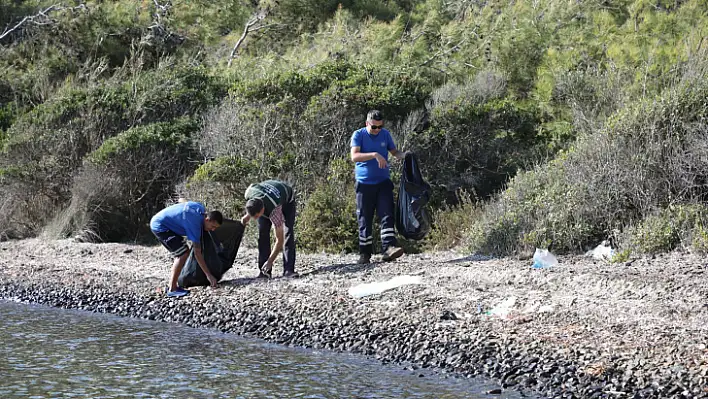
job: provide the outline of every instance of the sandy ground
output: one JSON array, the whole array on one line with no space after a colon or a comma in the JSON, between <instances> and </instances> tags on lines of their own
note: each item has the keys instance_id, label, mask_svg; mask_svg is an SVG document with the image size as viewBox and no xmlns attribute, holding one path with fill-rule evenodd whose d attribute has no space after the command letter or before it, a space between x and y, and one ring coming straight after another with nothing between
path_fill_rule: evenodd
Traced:
<instances>
[{"instance_id":1,"label":"sandy ground","mask_svg":"<svg viewBox=\"0 0 708 399\"><path fill-rule=\"evenodd\" d=\"M195 288L188 298L164 300L155 290L164 285L172 262L164 248L121 244L92 244L34 239L0 243L0 284L6 297L20 286L36 291L41 287L61 287L69 291L124 293L158 303L179 301L179 306L203 309L199 303L221 304L233 314L216 323L210 314L205 321L188 322L261 337L275 342L362 352L389 361L407 361L464 375L483 375L498 380L500 384L556 397L708 397L708 260L703 256L675 253L632 260L623 264L612 264L583 257L559 257L560 264L550 269L532 269L529 261L466 256L453 252L408 255L395 262L356 266L356 255L298 255L297 269L303 276L297 279L256 280L255 251L244 248L218 289ZM361 283L384 281L400 275L419 275L422 285L410 285L361 299L351 298L347 289ZM516 299L508 315L488 315L501 301L511 298ZM282 272L281 265L275 264L274 276ZM180 317L161 317L165 320L180 321Z\"/></svg>"}]
</instances>

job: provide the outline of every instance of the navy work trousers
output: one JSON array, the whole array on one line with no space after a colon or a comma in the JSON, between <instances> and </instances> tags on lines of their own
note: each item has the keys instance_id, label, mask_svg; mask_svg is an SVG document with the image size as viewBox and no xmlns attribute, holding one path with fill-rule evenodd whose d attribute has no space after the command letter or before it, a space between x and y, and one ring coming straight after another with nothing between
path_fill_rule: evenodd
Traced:
<instances>
[{"instance_id":1,"label":"navy work trousers","mask_svg":"<svg viewBox=\"0 0 708 399\"><path fill-rule=\"evenodd\" d=\"M382 243L382 252L384 252L390 247L397 246L395 230L393 186L392 180L388 179L378 184L364 184L357 182L355 190L356 194L357 215L359 228L359 243L360 253L372 255L373 245L373 227L374 213L376 212L380 220L380 232Z\"/></svg>"},{"instance_id":2,"label":"navy work trousers","mask_svg":"<svg viewBox=\"0 0 708 399\"><path fill-rule=\"evenodd\" d=\"M295 266L295 239L294 228L296 216L296 202L294 200L289 203L284 204L282 209L284 218L284 235L283 262L284 272L294 272ZM271 240L270 235L272 224L269 218L262 216L258 219L259 232L258 243L259 256L258 254L258 266L260 271L270 256L271 250Z\"/></svg>"}]
</instances>

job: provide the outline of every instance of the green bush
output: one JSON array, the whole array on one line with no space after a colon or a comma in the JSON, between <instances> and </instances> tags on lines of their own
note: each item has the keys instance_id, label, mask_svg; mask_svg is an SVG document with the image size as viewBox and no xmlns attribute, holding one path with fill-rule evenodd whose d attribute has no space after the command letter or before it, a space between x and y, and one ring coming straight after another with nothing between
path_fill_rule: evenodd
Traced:
<instances>
[{"instance_id":1,"label":"green bush","mask_svg":"<svg viewBox=\"0 0 708 399\"><path fill-rule=\"evenodd\" d=\"M92 224L96 236L103 240L125 240L147 235L149 231L148 223L153 214L161 209L174 191L175 186L191 172L192 136L200 127L193 119L183 118L168 122L162 122L133 128L105 141L100 147L87 156L82 169L75 179L72 189L72 199L67 212L61 213L55 223L47 229L57 235L77 234L88 223Z\"/></svg>"},{"instance_id":2,"label":"green bush","mask_svg":"<svg viewBox=\"0 0 708 399\"><path fill-rule=\"evenodd\" d=\"M446 191L454 193L458 189L469 190L484 199L497 190L520 168L534 161L536 147L543 144L536 136L537 126L540 122L539 112L530 105L503 99L506 84L504 78L482 72L475 80L461 85L449 84L436 90L428 104L429 124L428 128L408 135L409 150L417 152L422 165L431 165L425 169L429 181L435 186L441 186Z\"/></svg>"},{"instance_id":3,"label":"green bush","mask_svg":"<svg viewBox=\"0 0 708 399\"><path fill-rule=\"evenodd\" d=\"M140 123L148 123L164 121L183 116L197 116L201 114L220 103L227 93L227 88L225 82L213 76L207 68L199 66L166 65L162 68L146 72L138 76L137 81L124 84L124 90L135 93L131 106L132 116Z\"/></svg>"},{"instance_id":4,"label":"green bush","mask_svg":"<svg viewBox=\"0 0 708 399\"><path fill-rule=\"evenodd\" d=\"M706 233L708 225L708 208L704 205L676 205L663 209L656 214L647 216L639 224L628 229L628 242L624 244L636 253L651 254L670 251L676 249L692 249L704 254L706 247Z\"/></svg>"},{"instance_id":5,"label":"green bush","mask_svg":"<svg viewBox=\"0 0 708 399\"><path fill-rule=\"evenodd\" d=\"M132 126L168 120L185 115L197 115L219 102L225 93L220 85L207 75L203 68L167 68L163 70L141 74L135 82L103 85L86 88L68 88L49 101L40 105L14 123L8 132L9 139L4 148L4 153L11 161L15 156L36 159L49 153L69 159L67 172L71 172L80 162L84 155L100 146L104 140Z\"/></svg>"},{"instance_id":6,"label":"green bush","mask_svg":"<svg viewBox=\"0 0 708 399\"><path fill-rule=\"evenodd\" d=\"M230 91L233 96L249 101L280 102L284 97L289 96L306 103L314 96L320 93L327 88L334 82L344 79L347 73L353 66L349 63L342 61L326 61L304 71L285 71L272 77L258 79L253 81L239 81L234 84Z\"/></svg>"},{"instance_id":7,"label":"green bush","mask_svg":"<svg viewBox=\"0 0 708 399\"><path fill-rule=\"evenodd\" d=\"M311 127L305 127L297 117L297 104L287 100L273 104L265 103L247 103L229 99L208 114L200 139L200 147L205 159L215 159L224 157L259 163L259 176L267 178L277 177L291 182L301 187L307 187L306 182L311 179L312 165L321 165L320 154L328 149L316 146L322 138L311 133ZM330 154L324 154L329 161ZM313 170L322 170L318 167Z\"/></svg>"},{"instance_id":8,"label":"green bush","mask_svg":"<svg viewBox=\"0 0 708 399\"><path fill-rule=\"evenodd\" d=\"M212 181L237 184L241 184L245 191L249 184L245 182L256 178L260 172L260 166L256 161L250 160L246 160L236 157L221 157L214 160L206 162L198 168L190 179L191 182Z\"/></svg>"},{"instance_id":9,"label":"green bush","mask_svg":"<svg viewBox=\"0 0 708 399\"><path fill-rule=\"evenodd\" d=\"M637 226L631 229L631 239L630 246L641 253L651 253L667 252L676 248L680 243L680 233L679 226L675 225L676 221L671 219L667 212L662 212L662 214L647 217Z\"/></svg>"},{"instance_id":10,"label":"green bush","mask_svg":"<svg viewBox=\"0 0 708 399\"><path fill-rule=\"evenodd\" d=\"M363 126L368 111L372 109L378 109L382 111L387 122L393 124L397 122L402 122L409 112L422 106L430 92L429 83L408 77L408 71L402 70L389 70L373 64L357 66L348 70L345 79L332 81L329 87L316 96L312 97L304 114L304 119L311 123L319 122L327 126L339 126L350 132Z\"/></svg>"},{"instance_id":11,"label":"green bush","mask_svg":"<svg viewBox=\"0 0 708 399\"><path fill-rule=\"evenodd\" d=\"M184 152L191 148L191 136L200 126L192 119L182 118L167 122L163 122L132 128L104 141L100 147L85 158L87 162L100 166L110 166L118 168L136 162L142 153L148 158L154 151L166 152L175 151L177 157L185 158ZM151 161L160 161L158 158Z\"/></svg>"},{"instance_id":12,"label":"green bush","mask_svg":"<svg viewBox=\"0 0 708 399\"><path fill-rule=\"evenodd\" d=\"M5 131L15 122L13 121L17 118L17 114L21 111L18 110L15 102L10 102L0 106L0 148L3 148L5 141L7 137Z\"/></svg>"},{"instance_id":13,"label":"green bush","mask_svg":"<svg viewBox=\"0 0 708 399\"><path fill-rule=\"evenodd\" d=\"M704 220L700 223L696 224L691 232L691 249L698 253L704 254L708 253L708 228Z\"/></svg>"},{"instance_id":14,"label":"green bush","mask_svg":"<svg viewBox=\"0 0 708 399\"><path fill-rule=\"evenodd\" d=\"M475 225L481 215L479 208L476 204L471 195L464 192L458 192L459 203L452 205L448 205L441 207L435 209L432 213L433 226L429 234L422 243L423 248L436 251L445 250L462 247L468 243L471 227Z\"/></svg>"},{"instance_id":15,"label":"green bush","mask_svg":"<svg viewBox=\"0 0 708 399\"><path fill-rule=\"evenodd\" d=\"M204 160L207 164L177 188L186 195L240 215L242 191L247 183L274 176L294 183L302 200L313 194L317 201L341 210L354 205L348 191L330 205L327 198L351 185L351 164L342 178L326 181L322 175L348 154L352 130L362 127L368 109L381 109L400 149L417 151L427 180L433 185L433 205L438 223L425 246L441 248L457 244L499 254L549 245L554 251L579 251L604 239L636 235L647 237L649 251L678 247L698 249L706 243L704 227L678 224L667 209L705 202L706 169L705 31L708 21L702 1L559 2L550 0L514 3L459 1L288 0L249 2L206 1L145 3L119 0L111 2L91 2L50 12L50 20L25 25L1 40L0 60L0 235L17 237L35 233L61 209L74 218L72 230L92 234L109 215L84 204L98 204L137 224L142 219L103 200L125 196L126 178L137 171L105 170L119 156L140 148L174 148L172 138L132 130L185 117L206 122L198 137L191 137L201 152L170 178L158 178L148 196L167 201L175 178L183 179ZM0 24L10 26L52 4L0 1ZM265 19L245 36L229 69L224 67L248 20L256 14ZM346 209L340 243L356 233ZM469 191L474 197L460 202L458 189ZM331 246L329 232L313 236ZM466 221L463 229L455 226L457 216ZM102 175L105 185L91 187ZM315 238L310 238L310 248L319 248ZM485 207L475 201L493 198Z\"/></svg>"},{"instance_id":16,"label":"green bush","mask_svg":"<svg viewBox=\"0 0 708 399\"><path fill-rule=\"evenodd\" d=\"M569 151L552 162L516 176L502 194L486 207L484 215L472 232L472 249L480 251L505 254L533 246L548 247L557 252L582 250L595 245L606 238L615 236L617 231L649 216L673 203L692 203L705 197L701 187L708 177L708 168L703 161L708 154L705 118L707 112L704 104L708 89L704 77L705 69L692 72L683 83L667 91L653 101L642 102L620 111L611 118L604 130L584 137ZM668 249L676 244L675 232L662 219L650 219L646 223L653 242L647 250Z\"/></svg>"},{"instance_id":17,"label":"green bush","mask_svg":"<svg viewBox=\"0 0 708 399\"><path fill-rule=\"evenodd\" d=\"M45 220L54 216L58 209L68 206L72 196L73 179L76 172L82 165L86 156L96 150L92 161L100 162L103 156L111 158L110 150L127 145L142 146L147 133L140 130L138 126L163 121L169 121L183 115L196 116L217 103L226 92L219 81L209 76L204 68L182 67L166 68L137 75L133 82L113 82L87 87L67 87L51 99L18 118L7 131L0 157L0 164L14 166L21 169L34 168L35 173L15 176L18 185L28 188L22 190L25 196L32 185L37 192L29 197L50 197L53 206L41 208L42 215L32 214L27 216L39 220ZM121 137L117 141L110 139L120 133ZM138 130L129 134L134 126ZM159 131L154 138L161 137ZM174 143L163 142L167 146ZM126 140L138 140L131 143Z\"/></svg>"},{"instance_id":18,"label":"green bush","mask_svg":"<svg viewBox=\"0 0 708 399\"><path fill-rule=\"evenodd\" d=\"M116 133L121 127L127 99L120 91L107 88L101 87L92 90L68 89L60 95L36 107L30 112L19 117L7 132L7 138L0 153L0 163L23 172L6 177L5 195L9 197L21 197L27 200L15 201L13 212L24 214L28 219L36 221L36 226L42 226L53 217L58 210L66 205L70 200L73 175L80 166L85 155L94 149L99 147L104 139ZM23 229L23 234L34 234L38 232L33 229ZM32 202L43 205L37 207Z\"/></svg>"},{"instance_id":19,"label":"green bush","mask_svg":"<svg viewBox=\"0 0 708 399\"><path fill-rule=\"evenodd\" d=\"M267 178L262 173L261 166L257 161L244 159L236 156L223 156L207 162L200 166L181 188L181 196L204 203L209 208L218 209L225 213L235 217L243 213L243 208L245 204L244 194L249 185Z\"/></svg>"},{"instance_id":20,"label":"green bush","mask_svg":"<svg viewBox=\"0 0 708 399\"><path fill-rule=\"evenodd\" d=\"M358 251L358 226L357 222L354 183L351 177L352 164L343 158L332 162L328 170L329 177L325 180L321 181L307 198L304 206L299 213L297 225L298 246L308 251L317 252L325 251L334 253Z\"/></svg>"}]
</instances>

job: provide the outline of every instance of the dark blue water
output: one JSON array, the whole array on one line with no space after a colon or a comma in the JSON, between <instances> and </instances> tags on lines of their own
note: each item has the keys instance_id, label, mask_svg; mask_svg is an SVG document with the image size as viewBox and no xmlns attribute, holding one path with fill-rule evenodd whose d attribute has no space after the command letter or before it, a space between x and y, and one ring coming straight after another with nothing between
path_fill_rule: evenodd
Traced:
<instances>
[{"instance_id":1,"label":"dark blue water","mask_svg":"<svg viewBox=\"0 0 708 399\"><path fill-rule=\"evenodd\" d=\"M447 399L488 397L481 392L494 387L475 385L469 380L444 379L435 375L419 378L419 372L405 371L356 356L330 352L287 348L202 329L194 329L179 325L121 318L113 316L0 301L0 398L414 398Z\"/></svg>"}]
</instances>

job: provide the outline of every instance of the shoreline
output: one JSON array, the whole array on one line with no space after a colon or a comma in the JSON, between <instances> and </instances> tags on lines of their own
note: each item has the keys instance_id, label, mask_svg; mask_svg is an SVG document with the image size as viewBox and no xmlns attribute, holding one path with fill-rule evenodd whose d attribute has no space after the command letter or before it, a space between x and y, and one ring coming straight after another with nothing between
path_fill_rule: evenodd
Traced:
<instances>
[{"instance_id":1,"label":"shoreline","mask_svg":"<svg viewBox=\"0 0 708 399\"><path fill-rule=\"evenodd\" d=\"M708 270L701 256L673 253L616 265L581 257L559 257L560 264L552 269L532 270L529 261L467 257L451 252L408 255L395 262L356 266L356 255L299 255L296 268L303 276L297 279L256 280L255 251L242 248L232 269L223 277L220 289L194 288L190 296L178 299L166 298L155 291L167 278L171 261L164 248L122 244L93 244L33 239L0 243L0 299L15 299L58 307L88 310L210 328L286 345L358 353L389 363L404 363L457 376L482 377L498 383L503 388L546 397L583 398L708 398ZM423 284L405 286L358 300L348 295L348 288L357 284L387 280L400 275L418 275ZM498 303L511 297L517 298L508 318L486 315ZM274 272L278 274L282 265L276 264Z\"/></svg>"}]
</instances>

